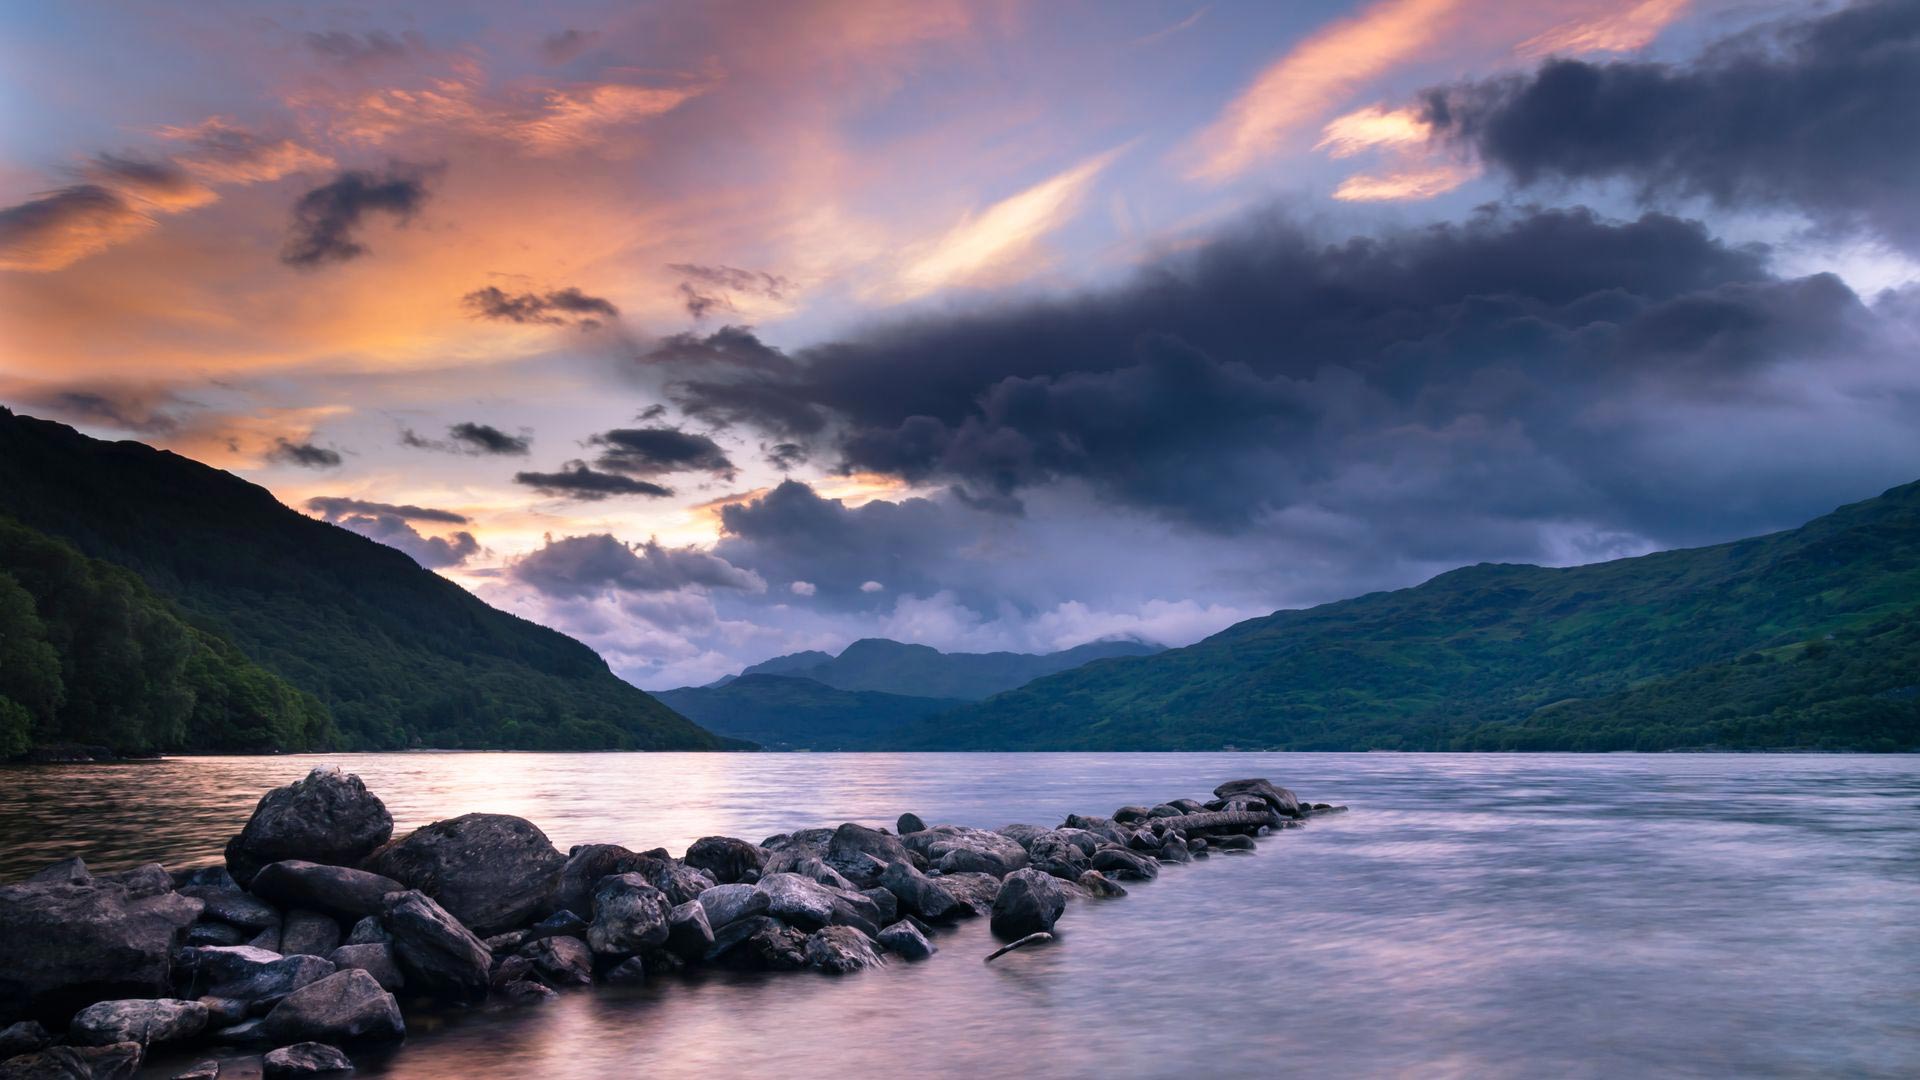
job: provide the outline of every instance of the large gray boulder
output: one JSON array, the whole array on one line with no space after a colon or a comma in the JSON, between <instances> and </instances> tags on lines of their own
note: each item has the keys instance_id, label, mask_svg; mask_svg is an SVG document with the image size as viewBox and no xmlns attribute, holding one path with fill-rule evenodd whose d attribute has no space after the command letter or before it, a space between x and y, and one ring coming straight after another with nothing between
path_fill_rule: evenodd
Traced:
<instances>
[{"instance_id":1,"label":"large gray boulder","mask_svg":"<svg viewBox=\"0 0 1920 1080\"><path fill-rule=\"evenodd\" d=\"M907 960L920 960L932 955L937 949L911 921L901 920L883 928L877 938L879 944L891 952Z\"/></svg>"},{"instance_id":2,"label":"large gray boulder","mask_svg":"<svg viewBox=\"0 0 1920 1080\"><path fill-rule=\"evenodd\" d=\"M284 954L325 956L339 946L342 939L341 927L332 916L306 909L295 909L288 912L282 929L281 950Z\"/></svg>"},{"instance_id":3,"label":"large gray boulder","mask_svg":"<svg viewBox=\"0 0 1920 1080\"><path fill-rule=\"evenodd\" d=\"M80 1045L101 1046L132 1041L143 1046L195 1037L207 1028L210 1014L208 1007L200 1002L165 998L106 1001L95 1003L77 1013L69 1025L67 1036L69 1041Z\"/></svg>"},{"instance_id":4,"label":"large gray boulder","mask_svg":"<svg viewBox=\"0 0 1920 1080\"><path fill-rule=\"evenodd\" d=\"M215 920L249 932L248 936L263 930L281 925L282 916L276 908L257 897L239 890L237 886L223 887L208 885L188 885L179 890L180 894L201 900L203 907L202 918Z\"/></svg>"},{"instance_id":5,"label":"large gray boulder","mask_svg":"<svg viewBox=\"0 0 1920 1080\"><path fill-rule=\"evenodd\" d=\"M1275 785L1263 778L1228 781L1214 789L1215 798L1231 803L1236 797L1250 796L1264 802L1275 812L1290 818L1301 818L1306 816L1296 795L1289 790Z\"/></svg>"},{"instance_id":6,"label":"large gray boulder","mask_svg":"<svg viewBox=\"0 0 1920 1080\"><path fill-rule=\"evenodd\" d=\"M809 966L831 974L844 974L879 966L885 963L875 949L873 941L865 934L853 927L836 925L822 928L809 936L805 948L806 961Z\"/></svg>"},{"instance_id":7,"label":"large gray boulder","mask_svg":"<svg viewBox=\"0 0 1920 1080\"><path fill-rule=\"evenodd\" d=\"M596 887L592 902L593 918L588 930L588 944L596 954L612 957L630 956L663 945L669 936L671 908L666 895L652 885L640 873L626 873L605 878Z\"/></svg>"},{"instance_id":8,"label":"large gray boulder","mask_svg":"<svg viewBox=\"0 0 1920 1080\"><path fill-rule=\"evenodd\" d=\"M1067 905L1067 894L1054 876L1031 867L1010 873L1003 881L992 906L990 928L994 934L1004 939L1015 939L1039 932L1050 932Z\"/></svg>"},{"instance_id":9,"label":"large gray boulder","mask_svg":"<svg viewBox=\"0 0 1920 1080\"><path fill-rule=\"evenodd\" d=\"M525 957L540 976L553 986L586 986L593 981L593 956L587 944L578 937L562 935L541 939L523 947L518 955Z\"/></svg>"},{"instance_id":10,"label":"large gray boulder","mask_svg":"<svg viewBox=\"0 0 1920 1080\"><path fill-rule=\"evenodd\" d=\"M687 865L706 871L719 885L756 881L767 857L767 852L758 846L733 837L711 836L698 839L687 850L684 861Z\"/></svg>"},{"instance_id":11,"label":"large gray boulder","mask_svg":"<svg viewBox=\"0 0 1920 1080\"><path fill-rule=\"evenodd\" d=\"M1029 843L1028 850L1031 867L1054 877L1072 881L1091 868L1090 854L1071 838L1057 831L1047 830L1034 836Z\"/></svg>"},{"instance_id":12,"label":"large gray boulder","mask_svg":"<svg viewBox=\"0 0 1920 1080\"><path fill-rule=\"evenodd\" d=\"M273 862L292 858L333 865L354 865L392 837L392 818L380 799L368 792L358 776L343 773L336 765L314 767L307 777L264 794L241 833L226 845L226 865L238 883L247 886L260 868Z\"/></svg>"},{"instance_id":13,"label":"large gray boulder","mask_svg":"<svg viewBox=\"0 0 1920 1080\"><path fill-rule=\"evenodd\" d=\"M753 916L738 921L716 932L714 944L707 953L706 960L729 968L745 970L797 970L806 966L807 934L768 916Z\"/></svg>"},{"instance_id":14,"label":"large gray boulder","mask_svg":"<svg viewBox=\"0 0 1920 1080\"><path fill-rule=\"evenodd\" d=\"M378 914L385 909L385 895L404 890L407 886L392 878L363 870L302 860L283 860L267 865L257 873L250 888L254 894L283 908L303 908L321 911L338 917L355 919ZM210 914L229 922L235 921L210 909Z\"/></svg>"},{"instance_id":15,"label":"large gray boulder","mask_svg":"<svg viewBox=\"0 0 1920 1080\"><path fill-rule=\"evenodd\" d=\"M768 899L767 913L797 927L810 931L829 924L833 921L836 897L834 892L812 879L793 873L771 873L764 876L757 887Z\"/></svg>"},{"instance_id":16,"label":"large gray boulder","mask_svg":"<svg viewBox=\"0 0 1920 1080\"><path fill-rule=\"evenodd\" d=\"M720 885L701 893L697 900L703 909L710 927L716 931L734 922L751 916L766 914L770 898L753 884L736 883Z\"/></svg>"},{"instance_id":17,"label":"large gray boulder","mask_svg":"<svg viewBox=\"0 0 1920 1080\"><path fill-rule=\"evenodd\" d=\"M134 898L122 884L88 879L82 882L31 882L0 888L0 1025L28 1018L62 1024L80 1007L105 999L160 996L168 992L174 951L203 909L201 901L172 892Z\"/></svg>"},{"instance_id":18,"label":"large gray boulder","mask_svg":"<svg viewBox=\"0 0 1920 1080\"><path fill-rule=\"evenodd\" d=\"M880 886L894 895L901 911L927 920L938 920L950 917L957 913L961 905L953 894L905 861L889 864L879 880Z\"/></svg>"},{"instance_id":19,"label":"large gray boulder","mask_svg":"<svg viewBox=\"0 0 1920 1080\"><path fill-rule=\"evenodd\" d=\"M990 912L1000 890L1001 879L992 874L983 872L957 872L943 875L937 879L943 889L949 892L960 903L956 913L963 915L985 915Z\"/></svg>"},{"instance_id":20,"label":"large gray boulder","mask_svg":"<svg viewBox=\"0 0 1920 1080\"><path fill-rule=\"evenodd\" d=\"M177 979L188 991L188 996L212 997L246 1002L257 1007L265 1007L302 987L334 973L336 969L328 960L314 956L287 956L251 946L187 947L176 955Z\"/></svg>"},{"instance_id":21,"label":"large gray boulder","mask_svg":"<svg viewBox=\"0 0 1920 1080\"><path fill-rule=\"evenodd\" d=\"M395 957L404 976L410 994L417 993L459 1002L474 1002L486 998L492 957L485 945L457 919L422 892L411 890L393 895L381 919L392 939Z\"/></svg>"},{"instance_id":22,"label":"large gray boulder","mask_svg":"<svg viewBox=\"0 0 1920 1080\"><path fill-rule=\"evenodd\" d=\"M262 1075L265 1080L278 1080L309 1077L344 1076L355 1071L351 1061L339 1048L317 1042L303 1042L273 1050L265 1055L262 1062Z\"/></svg>"},{"instance_id":23,"label":"large gray boulder","mask_svg":"<svg viewBox=\"0 0 1920 1080\"><path fill-rule=\"evenodd\" d=\"M863 886L871 886L889 862L909 860L908 850L897 837L884 831L849 822L838 826L829 840L824 861L842 875Z\"/></svg>"},{"instance_id":24,"label":"large gray boulder","mask_svg":"<svg viewBox=\"0 0 1920 1080\"><path fill-rule=\"evenodd\" d=\"M405 1027L396 999L365 970L353 969L340 971L291 993L266 1014L261 1030L271 1043L318 1041L341 1044L398 1040L404 1037Z\"/></svg>"},{"instance_id":25,"label":"large gray boulder","mask_svg":"<svg viewBox=\"0 0 1920 1080\"><path fill-rule=\"evenodd\" d=\"M404 988L405 980L391 942L345 944L329 953L326 959L339 970L357 969L367 972L382 988L390 992Z\"/></svg>"},{"instance_id":26,"label":"large gray boulder","mask_svg":"<svg viewBox=\"0 0 1920 1080\"><path fill-rule=\"evenodd\" d=\"M472 932L483 936L517 928L542 914L554 890L566 860L537 826L523 818L496 814L469 814L424 826L400 840L390 842L364 860L361 868L393 879L434 899Z\"/></svg>"},{"instance_id":27,"label":"large gray boulder","mask_svg":"<svg viewBox=\"0 0 1920 1080\"><path fill-rule=\"evenodd\" d=\"M951 825L939 825L902 837L901 841L908 849L919 853L929 864L945 873L962 872L983 872L999 877L1028 864L1027 852L1018 841L996 832Z\"/></svg>"},{"instance_id":28,"label":"large gray boulder","mask_svg":"<svg viewBox=\"0 0 1920 1080\"><path fill-rule=\"evenodd\" d=\"M1096 850L1091 861L1092 868L1109 876L1129 880L1150 880L1158 876L1158 864L1155 859L1121 847L1107 847Z\"/></svg>"},{"instance_id":29,"label":"large gray boulder","mask_svg":"<svg viewBox=\"0 0 1920 1080\"><path fill-rule=\"evenodd\" d=\"M704 907L698 898L674 907L669 915L669 932L665 948L688 962L702 957L713 944L714 934Z\"/></svg>"}]
</instances>

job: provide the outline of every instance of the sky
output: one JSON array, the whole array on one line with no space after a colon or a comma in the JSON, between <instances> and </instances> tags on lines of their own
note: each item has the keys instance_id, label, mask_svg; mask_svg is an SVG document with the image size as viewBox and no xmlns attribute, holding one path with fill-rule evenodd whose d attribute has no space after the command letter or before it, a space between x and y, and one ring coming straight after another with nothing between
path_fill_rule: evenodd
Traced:
<instances>
[{"instance_id":1,"label":"sky","mask_svg":"<svg viewBox=\"0 0 1920 1080\"><path fill-rule=\"evenodd\" d=\"M1920 139L1920 0L1824 4L1731 0L1376 0L1360 3L1094 2L378 4L22 2L0 10L0 403L108 438L134 438L238 473L300 510L396 547L491 603L578 637L646 689L703 683L770 656L878 635L953 650L1048 651L1123 634L1177 646L1270 611L1407 585L1477 561L1575 564L1781 529L1920 476Z\"/></svg>"}]
</instances>

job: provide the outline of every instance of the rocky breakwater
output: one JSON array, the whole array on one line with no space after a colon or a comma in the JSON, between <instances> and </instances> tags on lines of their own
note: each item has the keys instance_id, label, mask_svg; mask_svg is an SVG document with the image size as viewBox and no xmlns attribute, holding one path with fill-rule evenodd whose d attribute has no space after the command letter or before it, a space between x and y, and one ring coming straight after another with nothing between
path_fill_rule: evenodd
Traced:
<instances>
[{"instance_id":1,"label":"rocky breakwater","mask_svg":"<svg viewBox=\"0 0 1920 1080\"><path fill-rule=\"evenodd\" d=\"M258 1054L266 1077L320 1075L352 1069L348 1052L404 1040L409 1012L539 1002L573 986L644 983L690 966L845 973L933 956L941 929L960 919L985 917L1010 949L1050 940L1056 924L1078 902L1126 896L1126 883L1152 880L1166 866L1252 852L1258 839L1343 807L1307 803L1263 779L1220 784L1211 799L1122 807L1106 817L1070 815L1056 827L1017 824L990 831L901 816L894 831L851 822L764 838L705 837L681 855L592 843L561 854L532 822L504 815L467 814L395 837L386 806L355 777L324 767L264 796L220 865L171 873L156 864L103 876L70 859L0 891L0 1077L129 1077L155 1051L181 1060L181 1077L217 1077L218 1060L191 1060L209 1046Z\"/></svg>"}]
</instances>

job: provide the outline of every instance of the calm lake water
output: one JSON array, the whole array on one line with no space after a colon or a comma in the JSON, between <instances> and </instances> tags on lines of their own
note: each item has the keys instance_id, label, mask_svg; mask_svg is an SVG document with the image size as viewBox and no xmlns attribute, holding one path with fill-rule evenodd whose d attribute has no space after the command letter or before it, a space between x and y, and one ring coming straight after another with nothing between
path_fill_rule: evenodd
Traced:
<instances>
[{"instance_id":1,"label":"calm lake water","mask_svg":"<svg viewBox=\"0 0 1920 1080\"><path fill-rule=\"evenodd\" d=\"M1319 1077L1920 1076L1920 758L1835 756L1101 755L405 755L183 760L123 767L41 767L0 771L0 877L11 880L51 859L78 853L98 867L211 862L263 792L328 759L362 775L404 828L471 810L517 813L539 823L561 849L590 840L678 850L702 834L763 835L848 820L887 825L904 809L933 821L992 827L1207 792L1222 779L1265 775L1309 798L1353 807L1262 843L1259 854L1172 867L1122 900L1075 904L1054 946L981 964L992 944L982 919L938 936L932 960L839 979L811 974L666 977L640 990L575 990L542 1007L481 1010L414 1027L404 1047L381 1061L363 1054L361 1074L402 1078L565 1077L1163 1077L1305 1075Z\"/></svg>"}]
</instances>

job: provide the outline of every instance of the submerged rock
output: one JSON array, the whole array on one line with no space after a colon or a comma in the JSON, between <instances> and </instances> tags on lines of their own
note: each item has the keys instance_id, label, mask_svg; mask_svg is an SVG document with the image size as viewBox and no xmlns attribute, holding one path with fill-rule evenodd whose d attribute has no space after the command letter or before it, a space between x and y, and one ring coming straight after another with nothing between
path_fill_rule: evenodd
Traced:
<instances>
[{"instance_id":1,"label":"submerged rock","mask_svg":"<svg viewBox=\"0 0 1920 1080\"><path fill-rule=\"evenodd\" d=\"M373 976L364 970L352 969L339 972L292 992L266 1015L261 1032L272 1042L322 1041L337 1043L392 1041L404 1038L405 1026L395 997L380 986Z\"/></svg>"},{"instance_id":2,"label":"submerged rock","mask_svg":"<svg viewBox=\"0 0 1920 1080\"><path fill-rule=\"evenodd\" d=\"M809 966L833 974L844 974L882 965L884 962L875 950L873 941L865 934L849 926L829 926L816 931L808 937L805 948L806 961Z\"/></svg>"},{"instance_id":3,"label":"submerged rock","mask_svg":"<svg viewBox=\"0 0 1920 1080\"><path fill-rule=\"evenodd\" d=\"M82 863L59 879L0 887L0 1024L28 1018L59 1023L83 1006L105 999L162 996L169 988L173 951L204 908L200 901L171 892L136 899L119 883L92 881Z\"/></svg>"},{"instance_id":4,"label":"submerged rock","mask_svg":"<svg viewBox=\"0 0 1920 1080\"><path fill-rule=\"evenodd\" d=\"M336 765L316 766L306 778L264 794L241 833L230 841L226 850L227 867L238 884L248 885L259 869L272 862L295 859L334 865L354 865L391 838L393 820L382 802L367 790L358 776L343 773Z\"/></svg>"},{"instance_id":5,"label":"submerged rock","mask_svg":"<svg viewBox=\"0 0 1920 1080\"><path fill-rule=\"evenodd\" d=\"M550 900L566 860L538 827L523 818L496 814L469 814L424 826L403 839L390 842L366 859L362 868L393 879L430 896L469 929L480 936L513 929L533 919Z\"/></svg>"},{"instance_id":6,"label":"submerged rock","mask_svg":"<svg viewBox=\"0 0 1920 1080\"><path fill-rule=\"evenodd\" d=\"M68 1029L67 1040L80 1045L100 1046L129 1042L146 1045L192 1038L205 1030L209 1021L209 1008L199 1002L174 999L135 999L98 1002L76 1013Z\"/></svg>"},{"instance_id":7,"label":"submerged rock","mask_svg":"<svg viewBox=\"0 0 1920 1080\"><path fill-rule=\"evenodd\" d=\"M908 960L920 960L932 955L937 949L911 921L901 920L883 928L877 938L879 944L887 950Z\"/></svg>"},{"instance_id":8,"label":"submerged rock","mask_svg":"<svg viewBox=\"0 0 1920 1080\"><path fill-rule=\"evenodd\" d=\"M459 1002L483 1001L488 991L491 955L484 944L447 911L421 892L411 890L393 895L382 922L393 939L394 953L409 991Z\"/></svg>"},{"instance_id":9,"label":"submerged rock","mask_svg":"<svg viewBox=\"0 0 1920 1080\"><path fill-rule=\"evenodd\" d=\"M354 1070L351 1060L338 1048L318 1042L303 1042L274 1050L265 1055L262 1064L262 1075L265 1080L276 1080L283 1078L344 1075Z\"/></svg>"},{"instance_id":10,"label":"submerged rock","mask_svg":"<svg viewBox=\"0 0 1920 1080\"><path fill-rule=\"evenodd\" d=\"M1039 870L1028 868L1010 873L1003 881L991 908L991 931L1002 938L1020 938L1037 932L1050 931L1068 904L1066 894L1055 877Z\"/></svg>"},{"instance_id":11,"label":"submerged rock","mask_svg":"<svg viewBox=\"0 0 1920 1080\"><path fill-rule=\"evenodd\" d=\"M1127 896L1127 890L1116 882L1099 871L1088 869L1075 882L1092 897L1101 898L1115 898Z\"/></svg>"}]
</instances>

